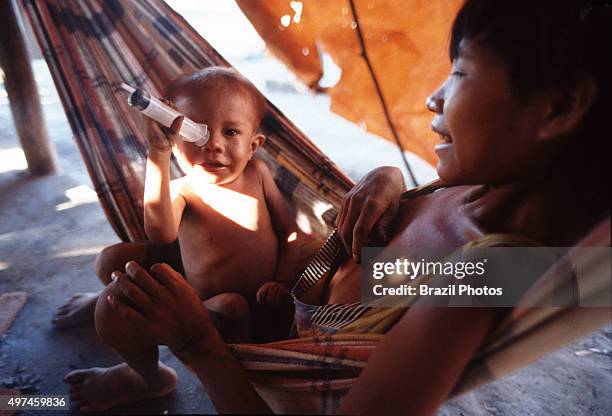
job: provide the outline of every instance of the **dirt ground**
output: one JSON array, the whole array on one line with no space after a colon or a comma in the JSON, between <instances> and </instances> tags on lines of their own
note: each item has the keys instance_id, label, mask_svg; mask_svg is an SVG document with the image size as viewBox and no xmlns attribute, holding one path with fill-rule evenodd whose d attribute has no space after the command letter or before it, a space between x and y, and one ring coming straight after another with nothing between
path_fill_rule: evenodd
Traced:
<instances>
[{"instance_id":1,"label":"dirt ground","mask_svg":"<svg viewBox=\"0 0 612 416\"><path fill-rule=\"evenodd\" d=\"M62 174L42 177L30 177L23 166L6 96L0 97L0 292L23 291L28 292L28 302L4 338L0 339L0 387L14 388L33 394L67 394L62 378L70 369L112 365L119 362L119 356L99 342L91 325L60 331L53 330L50 323L51 314L72 292L95 291L101 287L93 272L93 263L96 253L103 247L118 241L97 202L86 188L91 186L56 96L50 85L42 85L41 93L50 134L58 152ZM439 415L612 415L612 326L608 326L513 375L449 402L439 411ZM177 390L168 396L114 409L112 414L209 413L215 412L200 384L166 349L162 349L162 360L178 370L180 380ZM576 351L592 348L600 351L586 355L575 355Z\"/></svg>"}]
</instances>

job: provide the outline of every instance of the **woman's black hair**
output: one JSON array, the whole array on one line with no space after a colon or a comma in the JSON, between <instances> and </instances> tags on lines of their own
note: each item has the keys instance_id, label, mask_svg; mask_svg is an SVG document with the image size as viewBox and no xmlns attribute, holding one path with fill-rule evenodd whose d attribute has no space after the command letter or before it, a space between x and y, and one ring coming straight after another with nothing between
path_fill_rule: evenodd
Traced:
<instances>
[{"instance_id":1,"label":"woman's black hair","mask_svg":"<svg viewBox=\"0 0 612 416\"><path fill-rule=\"evenodd\" d=\"M512 88L517 99L527 99L532 92L570 90L581 76L592 76L597 86L596 97L572 140L576 140L561 153L555 174L578 181L586 186L597 187L597 203L610 207L610 160L612 113L612 1L592 0L467 0L460 10L452 26L449 50L451 61L458 56L460 43L464 38L473 41L498 58L508 71Z\"/></svg>"},{"instance_id":2,"label":"woman's black hair","mask_svg":"<svg viewBox=\"0 0 612 416\"><path fill-rule=\"evenodd\" d=\"M610 88L612 68L612 1L558 0L467 0L457 15L452 28L449 52L452 61L457 57L460 43L463 38L473 40L495 54L505 65L509 72L513 86L518 96L527 96L530 92L549 88L556 89L569 86L583 73L591 74L597 82L599 88Z\"/></svg>"}]
</instances>

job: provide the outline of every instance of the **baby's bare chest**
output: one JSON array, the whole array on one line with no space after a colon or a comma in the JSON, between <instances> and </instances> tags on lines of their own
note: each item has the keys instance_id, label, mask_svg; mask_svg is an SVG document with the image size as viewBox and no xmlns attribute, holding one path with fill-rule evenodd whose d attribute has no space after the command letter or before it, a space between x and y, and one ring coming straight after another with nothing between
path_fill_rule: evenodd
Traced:
<instances>
[{"instance_id":1,"label":"baby's bare chest","mask_svg":"<svg viewBox=\"0 0 612 416\"><path fill-rule=\"evenodd\" d=\"M249 194L230 194L225 198L207 195L203 198L190 198L184 212L179 229L179 239L181 246L181 254L187 278L200 292L203 297L208 297L218 293L232 291L249 295L265 282L273 278L278 254L278 241L272 225L272 221L263 196L253 192Z\"/></svg>"}]
</instances>

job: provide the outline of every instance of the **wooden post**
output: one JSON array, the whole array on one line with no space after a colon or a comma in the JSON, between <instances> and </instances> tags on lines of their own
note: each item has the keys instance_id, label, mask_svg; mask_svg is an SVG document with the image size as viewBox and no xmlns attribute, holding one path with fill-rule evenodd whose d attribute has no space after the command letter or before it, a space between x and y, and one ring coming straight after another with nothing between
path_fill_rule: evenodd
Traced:
<instances>
[{"instance_id":1,"label":"wooden post","mask_svg":"<svg viewBox=\"0 0 612 416\"><path fill-rule=\"evenodd\" d=\"M55 152L49 140L37 89L23 34L18 24L17 17L18 10L12 0L0 0L0 66L3 72L5 86L8 96L17 133L31 173L37 175L49 174L57 172L57 165Z\"/></svg>"}]
</instances>

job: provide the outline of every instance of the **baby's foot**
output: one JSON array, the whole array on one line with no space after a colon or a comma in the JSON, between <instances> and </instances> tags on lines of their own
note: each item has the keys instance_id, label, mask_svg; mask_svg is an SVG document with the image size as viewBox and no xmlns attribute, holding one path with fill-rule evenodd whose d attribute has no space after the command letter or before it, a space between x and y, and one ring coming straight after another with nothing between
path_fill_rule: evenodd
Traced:
<instances>
[{"instance_id":1,"label":"baby's foot","mask_svg":"<svg viewBox=\"0 0 612 416\"><path fill-rule=\"evenodd\" d=\"M147 381L125 363L109 368L95 368L73 371L66 375L64 381L69 384L70 398L81 412L101 411L118 405L150 398L163 396L174 390L178 378L174 370L160 362L158 376Z\"/></svg>"},{"instance_id":2,"label":"baby's foot","mask_svg":"<svg viewBox=\"0 0 612 416\"><path fill-rule=\"evenodd\" d=\"M58 328L65 328L84 323L89 321L93 321L95 308L98 297L98 293L76 293L65 303L58 308L52 320L52 325Z\"/></svg>"}]
</instances>

